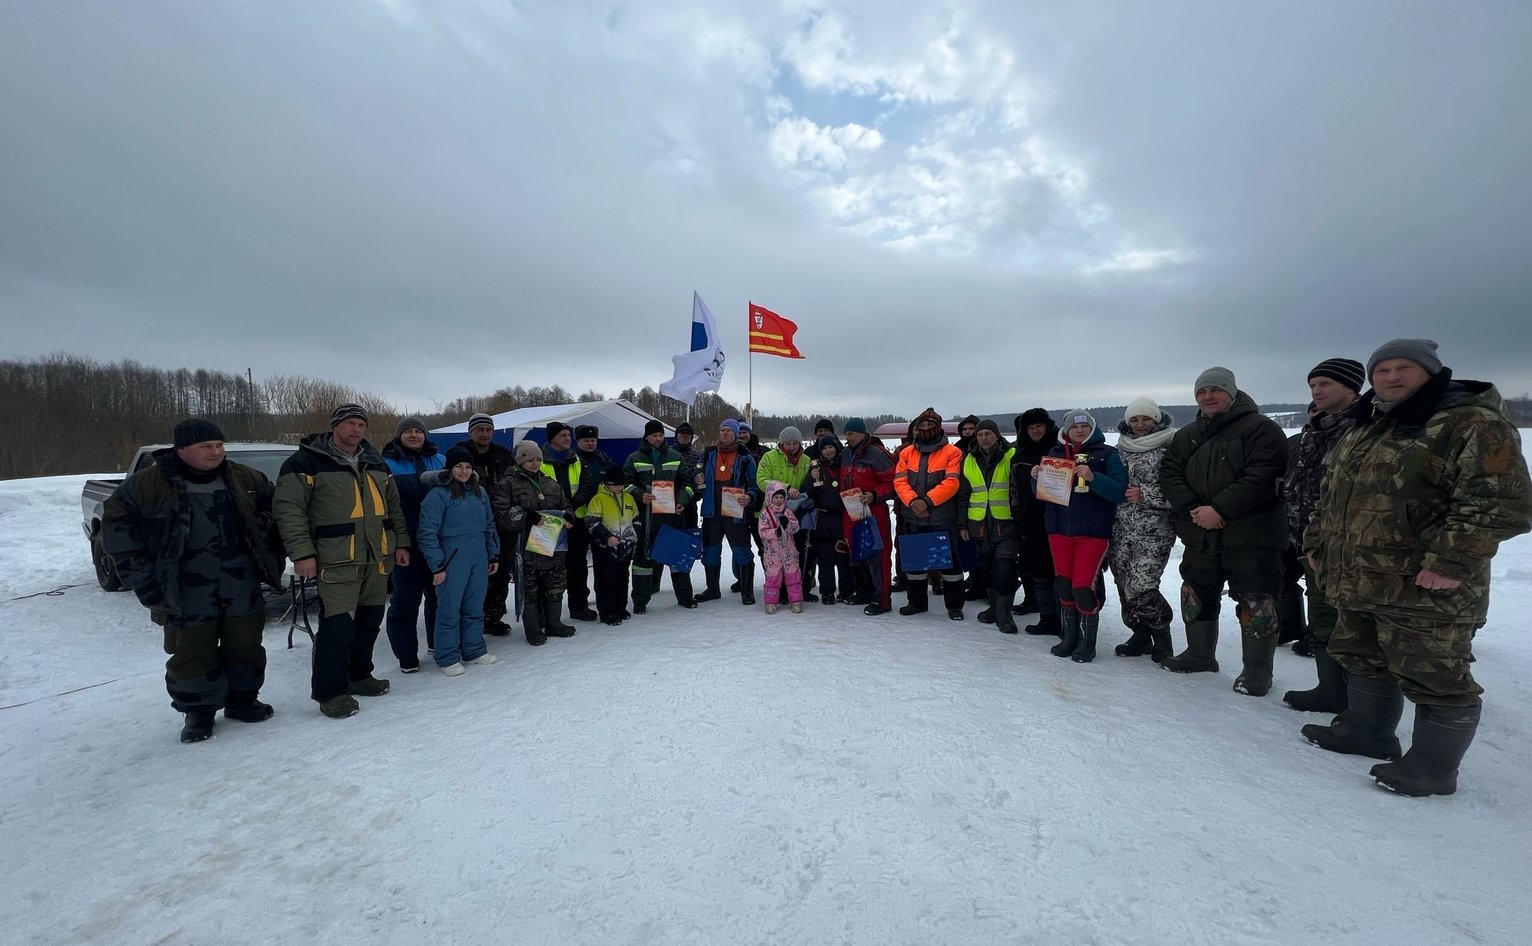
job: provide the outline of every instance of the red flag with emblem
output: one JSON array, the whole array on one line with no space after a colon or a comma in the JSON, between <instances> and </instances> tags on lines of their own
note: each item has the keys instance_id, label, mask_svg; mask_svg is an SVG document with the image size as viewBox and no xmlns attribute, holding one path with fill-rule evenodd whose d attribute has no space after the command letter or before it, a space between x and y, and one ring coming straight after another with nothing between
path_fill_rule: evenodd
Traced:
<instances>
[{"instance_id":1,"label":"red flag with emblem","mask_svg":"<svg viewBox=\"0 0 1532 946\"><path fill-rule=\"evenodd\" d=\"M795 346L793 338L798 326L793 322L757 304L749 303L748 324L749 352L766 354L797 359L805 358Z\"/></svg>"}]
</instances>

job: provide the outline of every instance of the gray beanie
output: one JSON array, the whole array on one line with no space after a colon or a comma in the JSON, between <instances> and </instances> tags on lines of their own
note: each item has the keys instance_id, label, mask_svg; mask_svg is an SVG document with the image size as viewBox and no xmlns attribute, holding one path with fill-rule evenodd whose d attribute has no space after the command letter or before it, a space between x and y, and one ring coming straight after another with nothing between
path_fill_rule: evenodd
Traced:
<instances>
[{"instance_id":1,"label":"gray beanie","mask_svg":"<svg viewBox=\"0 0 1532 946\"><path fill-rule=\"evenodd\" d=\"M336 407L331 416L330 425L332 429L348 419L360 419L365 425L371 422L367 411L359 405L352 403L346 403Z\"/></svg>"},{"instance_id":2,"label":"gray beanie","mask_svg":"<svg viewBox=\"0 0 1532 946\"><path fill-rule=\"evenodd\" d=\"M1424 339L1398 338L1387 342L1378 348L1370 357L1366 366L1367 375L1369 379L1379 362L1394 358L1404 358L1418 364L1434 377L1442 370L1443 365L1437 353L1438 345L1434 340Z\"/></svg>"},{"instance_id":3,"label":"gray beanie","mask_svg":"<svg viewBox=\"0 0 1532 946\"><path fill-rule=\"evenodd\" d=\"M515 449L515 461L518 465L532 459L542 460L543 455L541 447L535 442L523 439L517 443Z\"/></svg>"},{"instance_id":4,"label":"gray beanie","mask_svg":"<svg viewBox=\"0 0 1532 946\"><path fill-rule=\"evenodd\" d=\"M1228 393L1231 398L1238 396L1238 389L1234 373L1228 369L1220 366L1215 366L1204 371L1198 376L1194 385L1194 392L1210 387L1222 389Z\"/></svg>"},{"instance_id":5,"label":"gray beanie","mask_svg":"<svg viewBox=\"0 0 1532 946\"><path fill-rule=\"evenodd\" d=\"M395 437L398 438L406 431L412 428L419 429L424 433L428 432L425 423L419 417L413 416L404 416L399 422L396 427Z\"/></svg>"},{"instance_id":6,"label":"gray beanie","mask_svg":"<svg viewBox=\"0 0 1532 946\"><path fill-rule=\"evenodd\" d=\"M801 432L797 427L789 426L782 429L778 438L778 442L782 443L794 441L801 443L803 439Z\"/></svg>"},{"instance_id":7,"label":"gray beanie","mask_svg":"<svg viewBox=\"0 0 1532 946\"><path fill-rule=\"evenodd\" d=\"M480 412L472 415L469 419L467 429L471 431L479 426L487 426L493 429L495 425L493 418L489 414Z\"/></svg>"}]
</instances>

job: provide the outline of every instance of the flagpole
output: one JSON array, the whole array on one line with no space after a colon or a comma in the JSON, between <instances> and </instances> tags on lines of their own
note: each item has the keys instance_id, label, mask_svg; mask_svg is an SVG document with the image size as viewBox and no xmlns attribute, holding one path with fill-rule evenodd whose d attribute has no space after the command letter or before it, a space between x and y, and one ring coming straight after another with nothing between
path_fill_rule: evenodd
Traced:
<instances>
[{"instance_id":1,"label":"flagpole","mask_svg":"<svg viewBox=\"0 0 1532 946\"><path fill-rule=\"evenodd\" d=\"M747 388L746 423L753 428L753 347L749 336L750 324L749 307L751 303L747 302Z\"/></svg>"}]
</instances>

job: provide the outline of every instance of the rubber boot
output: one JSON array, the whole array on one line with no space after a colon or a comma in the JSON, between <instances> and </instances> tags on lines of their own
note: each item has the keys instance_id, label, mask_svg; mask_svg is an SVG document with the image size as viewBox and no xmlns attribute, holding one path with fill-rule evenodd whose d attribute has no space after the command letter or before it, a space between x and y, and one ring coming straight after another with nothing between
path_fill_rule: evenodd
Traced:
<instances>
[{"instance_id":1,"label":"rubber boot","mask_svg":"<svg viewBox=\"0 0 1532 946\"><path fill-rule=\"evenodd\" d=\"M1401 749L1396 730L1403 713L1404 699L1398 682L1392 678L1375 678L1350 674L1348 681L1348 708L1327 726L1312 724L1303 726L1300 731L1308 742L1328 751L1392 761L1400 757Z\"/></svg>"},{"instance_id":2,"label":"rubber boot","mask_svg":"<svg viewBox=\"0 0 1532 946\"><path fill-rule=\"evenodd\" d=\"M740 567L740 584L741 604L747 606L753 606L756 602L754 586L755 563L748 564Z\"/></svg>"},{"instance_id":3,"label":"rubber boot","mask_svg":"<svg viewBox=\"0 0 1532 946\"><path fill-rule=\"evenodd\" d=\"M943 587L943 598L949 619L956 621L964 620L965 590L963 580L946 580Z\"/></svg>"},{"instance_id":4,"label":"rubber boot","mask_svg":"<svg viewBox=\"0 0 1532 946\"><path fill-rule=\"evenodd\" d=\"M906 583L905 591L907 598L907 604L898 609L900 615L909 616L926 612L929 607L929 584L924 580L911 580Z\"/></svg>"},{"instance_id":5,"label":"rubber boot","mask_svg":"<svg viewBox=\"0 0 1532 946\"><path fill-rule=\"evenodd\" d=\"M1063 658L1071 657L1080 643L1081 635L1081 615L1077 610L1071 607L1065 607L1061 605L1059 618L1062 638L1061 642L1050 648L1050 652L1055 656Z\"/></svg>"},{"instance_id":6,"label":"rubber boot","mask_svg":"<svg viewBox=\"0 0 1532 946\"><path fill-rule=\"evenodd\" d=\"M546 643L547 639L543 626L543 616L539 601L526 601L523 607L522 621L526 639L528 644L534 646L540 646ZM641 609L642 605L635 601L635 610Z\"/></svg>"},{"instance_id":7,"label":"rubber boot","mask_svg":"<svg viewBox=\"0 0 1532 946\"><path fill-rule=\"evenodd\" d=\"M1310 690L1287 691L1282 700L1295 710L1305 712L1343 713L1347 707L1347 671L1332 659L1323 645L1316 645L1313 654L1319 684Z\"/></svg>"},{"instance_id":8,"label":"rubber boot","mask_svg":"<svg viewBox=\"0 0 1532 946\"><path fill-rule=\"evenodd\" d=\"M1307 637L1307 627L1305 613L1305 598L1300 595L1278 597L1276 606L1279 628L1278 644L1283 645L1299 641Z\"/></svg>"},{"instance_id":9,"label":"rubber boot","mask_svg":"<svg viewBox=\"0 0 1532 946\"><path fill-rule=\"evenodd\" d=\"M1080 640L1071 656L1073 662L1084 663L1093 661L1096 651L1097 636L1099 625L1099 613L1080 615Z\"/></svg>"},{"instance_id":10,"label":"rubber boot","mask_svg":"<svg viewBox=\"0 0 1532 946\"><path fill-rule=\"evenodd\" d=\"M697 607L697 602L694 596L690 573L672 572L671 577L672 587L676 594L678 606L685 609L692 609Z\"/></svg>"},{"instance_id":11,"label":"rubber boot","mask_svg":"<svg viewBox=\"0 0 1532 946\"><path fill-rule=\"evenodd\" d=\"M1258 697L1265 696L1271 690L1275 652L1278 645L1277 635L1256 636L1242 633L1242 647L1243 669L1231 687L1235 692Z\"/></svg>"},{"instance_id":12,"label":"rubber boot","mask_svg":"<svg viewBox=\"0 0 1532 946\"><path fill-rule=\"evenodd\" d=\"M1114 647L1114 653L1119 656L1132 657L1141 656L1149 652L1151 637L1146 626L1139 624L1131 625L1131 635L1129 640Z\"/></svg>"},{"instance_id":13,"label":"rubber boot","mask_svg":"<svg viewBox=\"0 0 1532 946\"><path fill-rule=\"evenodd\" d=\"M1151 626L1146 629L1151 638L1151 658L1153 662L1158 664L1173 656L1173 644L1169 627L1165 626L1156 627Z\"/></svg>"},{"instance_id":14,"label":"rubber boot","mask_svg":"<svg viewBox=\"0 0 1532 946\"><path fill-rule=\"evenodd\" d=\"M1037 612L1038 608L1034 589L1031 580L1024 578L1022 582L1024 597L1021 603L1012 605L1011 610L1014 615L1023 615Z\"/></svg>"},{"instance_id":15,"label":"rubber boot","mask_svg":"<svg viewBox=\"0 0 1532 946\"><path fill-rule=\"evenodd\" d=\"M722 596L720 585L721 575L721 565L704 565L705 573L706 587L703 592L695 596L694 600L698 602L720 600Z\"/></svg>"},{"instance_id":16,"label":"rubber boot","mask_svg":"<svg viewBox=\"0 0 1532 946\"><path fill-rule=\"evenodd\" d=\"M993 624L997 623L997 618L998 606L997 602L998 596L995 591L989 590L986 594L987 607L979 612L976 616L976 620L980 623L985 624Z\"/></svg>"},{"instance_id":17,"label":"rubber boot","mask_svg":"<svg viewBox=\"0 0 1532 946\"><path fill-rule=\"evenodd\" d=\"M1482 705L1462 707L1422 704L1416 706L1412 745L1409 751L1398 761L1373 766L1369 773L1380 788L1411 797L1455 794L1459 765L1475 736L1482 712Z\"/></svg>"},{"instance_id":18,"label":"rubber boot","mask_svg":"<svg viewBox=\"0 0 1532 946\"><path fill-rule=\"evenodd\" d=\"M1015 617L1009 604L1009 596L994 591L993 595L994 605L994 611L998 628L1002 633L1014 635L1018 633L1018 628L1015 622Z\"/></svg>"},{"instance_id":19,"label":"rubber boot","mask_svg":"<svg viewBox=\"0 0 1532 946\"><path fill-rule=\"evenodd\" d=\"M1024 628L1027 635L1041 636L1062 636L1061 624L1058 614L1040 614L1037 622Z\"/></svg>"},{"instance_id":20,"label":"rubber boot","mask_svg":"<svg viewBox=\"0 0 1532 946\"><path fill-rule=\"evenodd\" d=\"M213 734L216 710L189 710L184 715L184 723L180 735L180 742L185 743L199 742L209 739Z\"/></svg>"},{"instance_id":21,"label":"rubber boot","mask_svg":"<svg viewBox=\"0 0 1532 946\"><path fill-rule=\"evenodd\" d=\"M576 632L576 628L561 621L562 595L542 599L543 630L546 635L552 637L566 638L574 636Z\"/></svg>"},{"instance_id":22,"label":"rubber boot","mask_svg":"<svg viewBox=\"0 0 1532 946\"><path fill-rule=\"evenodd\" d=\"M1219 630L1217 620L1190 622L1187 626L1187 648L1179 655L1168 657L1161 661L1161 668L1179 673L1218 672L1219 666L1215 656Z\"/></svg>"}]
</instances>

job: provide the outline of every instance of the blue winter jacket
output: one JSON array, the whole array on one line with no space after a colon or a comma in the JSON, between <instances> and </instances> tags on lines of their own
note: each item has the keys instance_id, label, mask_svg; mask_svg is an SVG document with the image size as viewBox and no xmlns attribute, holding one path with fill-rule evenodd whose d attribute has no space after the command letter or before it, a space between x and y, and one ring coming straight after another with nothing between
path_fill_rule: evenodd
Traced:
<instances>
[{"instance_id":1,"label":"blue winter jacket","mask_svg":"<svg viewBox=\"0 0 1532 946\"><path fill-rule=\"evenodd\" d=\"M428 438L418 453L410 451L396 438L381 450L384 460L393 475L409 535L413 538L418 532L421 505L429 488L421 482L421 474L444 468L445 458Z\"/></svg>"},{"instance_id":2,"label":"blue winter jacket","mask_svg":"<svg viewBox=\"0 0 1532 946\"><path fill-rule=\"evenodd\" d=\"M1124 500L1128 477L1125 465L1116 449L1106 444L1099 428L1081 445L1058 443L1048 454L1053 457L1072 458L1083 452L1090 457L1088 465L1095 475L1089 486L1089 493L1072 493L1070 506L1062 506L1049 502L1041 503L1045 508L1045 527L1049 535L1079 536L1109 538L1113 535L1116 507Z\"/></svg>"},{"instance_id":3,"label":"blue winter jacket","mask_svg":"<svg viewBox=\"0 0 1532 946\"><path fill-rule=\"evenodd\" d=\"M485 566L499 555L499 534L491 511L488 493L480 486L476 491L468 488L460 498L453 498L447 473L425 473L420 479L423 483L436 482L421 505L419 529L416 538L416 547L433 573L443 571L450 560L458 564L479 563ZM477 485L476 477L470 480L470 486Z\"/></svg>"},{"instance_id":4,"label":"blue winter jacket","mask_svg":"<svg viewBox=\"0 0 1532 946\"><path fill-rule=\"evenodd\" d=\"M757 482L757 461L746 449L737 448L736 457L729 481L720 485L716 482L718 449L716 445L705 450L701 461L704 468L705 478L699 508L699 515L703 518L716 518L719 514L723 485L746 489L747 495L747 517L730 517L732 522L741 523L747 522L749 511L759 507L761 495Z\"/></svg>"}]
</instances>

